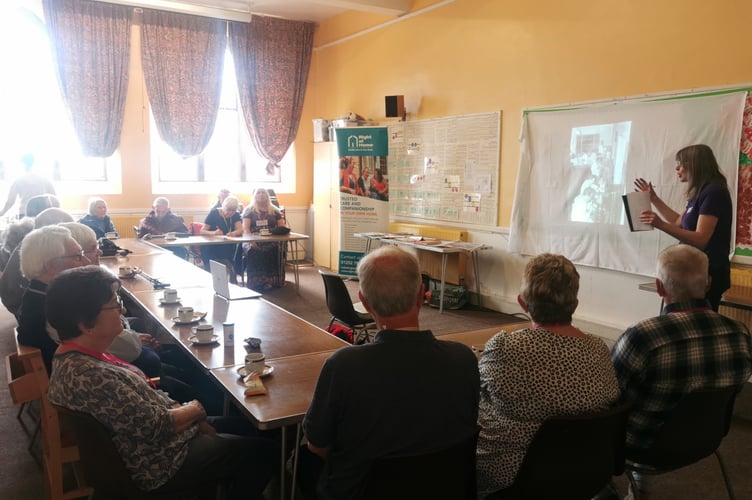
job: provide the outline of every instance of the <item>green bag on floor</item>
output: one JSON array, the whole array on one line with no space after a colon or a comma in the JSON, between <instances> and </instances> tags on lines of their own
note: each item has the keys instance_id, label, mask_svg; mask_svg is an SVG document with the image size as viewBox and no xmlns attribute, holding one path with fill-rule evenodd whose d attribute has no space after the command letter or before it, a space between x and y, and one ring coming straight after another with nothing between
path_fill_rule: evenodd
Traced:
<instances>
[{"instance_id":1,"label":"green bag on floor","mask_svg":"<svg viewBox=\"0 0 752 500\"><path fill-rule=\"evenodd\" d=\"M468 295L467 288L462 285L455 285L445 284L443 305L444 309L460 309L466 305L468 300ZM431 307L440 308L440 297L441 295L440 284L435 281L432 281L431 292L431 298L429 304Z\"/></svg>"}]
</instances>

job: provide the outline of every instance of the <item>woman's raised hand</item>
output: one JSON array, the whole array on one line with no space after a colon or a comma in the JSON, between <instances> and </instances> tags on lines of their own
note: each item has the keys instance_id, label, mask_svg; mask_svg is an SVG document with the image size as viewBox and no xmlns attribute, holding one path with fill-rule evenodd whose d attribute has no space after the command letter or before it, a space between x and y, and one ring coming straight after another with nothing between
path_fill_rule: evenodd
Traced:
<instances>
[{"instance_id":1,"label":"woman's raised hand","mask_svg":"<svg viewBox=\"0 0 752 500\"><path fill-rule=\"evenodd\" d=\"M650 194L650 198L651 202L654 202L656 198L656 194L653 187L652 183L647 181L642 178L638 178L634 180L635 191L648 191Z\"/></svg>"}]
</instances>

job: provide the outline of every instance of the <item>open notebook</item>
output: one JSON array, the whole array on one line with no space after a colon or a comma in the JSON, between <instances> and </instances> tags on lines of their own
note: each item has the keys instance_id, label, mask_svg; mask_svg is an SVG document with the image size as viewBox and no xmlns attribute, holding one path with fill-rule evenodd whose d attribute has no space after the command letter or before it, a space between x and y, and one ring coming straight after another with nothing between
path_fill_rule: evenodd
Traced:
<instances>
[{"instance_id":1,"label":"open notebook","mask_svg":"<svg viewBox=\"0 0 752 500\"><path fill-rule=\"evenodd\" d=\"M228 272L226 265L210 259L210 269L212 278L214 293L228 300L237 300L261 297L261 294L249 289L230 284Z\"/></svg>"}]
</instances>

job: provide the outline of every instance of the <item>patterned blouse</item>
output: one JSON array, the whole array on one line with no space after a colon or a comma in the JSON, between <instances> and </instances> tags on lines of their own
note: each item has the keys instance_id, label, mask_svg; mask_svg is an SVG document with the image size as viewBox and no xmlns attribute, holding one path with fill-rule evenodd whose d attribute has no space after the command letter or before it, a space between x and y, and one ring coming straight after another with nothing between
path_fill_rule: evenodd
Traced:
<instances>
[{"instance_id":1,"label":"patterned blouse","mask_svg":"<svg viewBox=\"0 0 752 500\"><path fill-rule=\"evenodd\" d=\"M481 389L478 421L481 428L477 450L478 493L481 498L493 492L509 486L513 483L528 446L542 422L549 417L566 414L575 414L604 409L620 395L608 347L597 337L578 338L556 335L542 328L527 328L510 333L502 331L489 340L479 362Z\"/></svg>"},{"instance_id":2,"label":"patterned blouse","mask_svg":"<svg viewBox=\"0 0 752 500\"><path fill-rule=\"evenodd\" d=\"M113 441L133 480L145 491L151 491L166 483L181 467L187 455L190 441L199 432L197 423L179 434L175 433L173 421L168 410L175 404L165 393L151 388L146 379L124 368L94 358L77 350L54 356L48 395L51 403L91 415L113 433Z\"/></svg>"}]
</instances>

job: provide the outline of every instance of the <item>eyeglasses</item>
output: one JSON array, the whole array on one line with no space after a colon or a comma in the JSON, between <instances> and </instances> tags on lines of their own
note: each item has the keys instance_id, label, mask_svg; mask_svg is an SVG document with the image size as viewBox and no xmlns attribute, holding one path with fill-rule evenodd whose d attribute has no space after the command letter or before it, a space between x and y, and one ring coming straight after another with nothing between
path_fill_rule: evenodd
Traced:
<instances>
[{"instance_id":1,"label":"eyeglasses","mask_svg":"<svg viewBox=\"0 0 752 500\"><path fill-rule=\"evenodd\" d=\"M116 296L117 305L111 306L105 306L101 307L101 310L115 309L119 310L119 311L124 309L123 301L121 297L120 296Z\"/></svg>"},{"instance_id":2,"label":"eyeglasses","mask_svg":"<svg viewBox=\"0 0 752 500\"><path fill-rule=\"evenodd\" d=\"M58 258L64 259L67 258L73 259L79 262L82 262L85 256L85 252L82 250L75 254L64 255Z\"/></svg>"}]
</instances>

